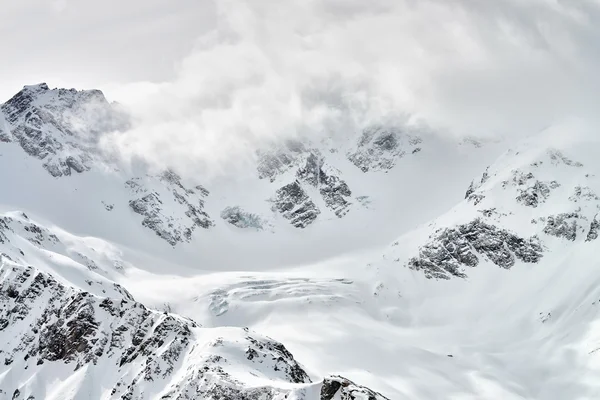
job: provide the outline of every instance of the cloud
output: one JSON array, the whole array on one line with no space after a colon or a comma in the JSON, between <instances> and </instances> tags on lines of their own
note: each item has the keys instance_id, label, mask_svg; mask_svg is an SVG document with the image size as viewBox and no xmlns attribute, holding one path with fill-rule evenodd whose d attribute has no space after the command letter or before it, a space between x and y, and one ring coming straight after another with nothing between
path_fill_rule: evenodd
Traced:
<instances>
[{"instance_id":1,"label":"cloud","mask_svg":"<svg viewBox=\"0 0 600 400\"><path fill-rule=\"evenodd\" d=\"M256 146L266 141L308 135L344 136L372 123L425 123L437 130L456 135L526 135L573 116L585 119L593 116L600 82L597 72L600 65L600 9L598 1L520 0L479 1L475 0L376 0L369 2L354 0L292 0L281 2L266 0L223 0L216 3L216 28L199 38L193 52L179 63L176 80L160 83L137 83L115 88L111 93L131 110L135 128L107 139L127 158L143 157L151 162L218 173L233 160L250 160Z\"/></svg>"},{"instance_id":2,"label":"cloud","mask_svg":"<svg viewBox=\"0 0 600 400\"><path fill-rule=\"evenodd\" d=\"M1 49L4 62L0 64L0 101L5 101L27 84L48 82L51 86L85 88L105 88L107 81L114 84L145 80L157 81L173 79L173 63L189 53L197 37L212 28L214 10L210 1L182 0L168 2L161 0L75 0L37 0L15 1L1 1L0 24L0 35L4 38Z\"/></svg>"}]
</instances>

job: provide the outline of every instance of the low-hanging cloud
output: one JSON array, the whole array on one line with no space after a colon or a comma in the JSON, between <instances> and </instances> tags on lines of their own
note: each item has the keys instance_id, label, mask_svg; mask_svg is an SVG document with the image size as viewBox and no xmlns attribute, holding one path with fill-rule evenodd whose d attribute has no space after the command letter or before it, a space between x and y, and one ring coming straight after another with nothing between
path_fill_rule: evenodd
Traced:
<instances>
[{"instance_id":1,"label":"low-hanging cloud","mask_svg":"<svg viewBox=\"0 0 600 400\"><path fill-rule=\"evenodd\" d=\"M597 72L600 65L600 9L598 1L522 0L481 1L477 0L292 0L281 2L266 0L221 0L216 5L216 28L199 38L193 52L180 63L177 78L172 82L131 84L112 90L113 97L127 105L133 117L133 128L107 137L107 142L128 159L140 157L158 165L200 169L205 173L219 173L233 161L249 160L258 144L275 139L310 135L314 137L347 135L369 124L390 123L404 124L423 123L439 131L457 135L527 135L572 116L594 119L595 102L600 84Z\"/></svg>"}]
</instances>

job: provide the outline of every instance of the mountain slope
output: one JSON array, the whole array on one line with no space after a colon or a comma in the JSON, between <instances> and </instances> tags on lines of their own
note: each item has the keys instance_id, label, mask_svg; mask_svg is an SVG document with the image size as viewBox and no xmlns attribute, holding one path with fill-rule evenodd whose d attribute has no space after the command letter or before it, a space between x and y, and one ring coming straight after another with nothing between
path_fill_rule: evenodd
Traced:
<instances>
[{"instance_id":1,"label":"mountain slope","mask_svg":"<svg viewBox=\"0 0 600 400\"><path fill-rule=\"evenodd\" d=\"M44 84L27 87L0 108L0 180L4 189L0 200L1 306L0 336L5 343L0 360L0 398L73 398L229 398L380 399L421 399L592 399L600 396L597 374L599 275L596 260L600 203L598 140L562 134L561 142L544 132L518 144L495 141L454 140L410 127L373 126L342 139L272 142L257 150L255 166L210 179L123 163L108 156L99 143L106 132L128 128L126 115L96 91L51 90Z\"/></svg>"}]
</instances>

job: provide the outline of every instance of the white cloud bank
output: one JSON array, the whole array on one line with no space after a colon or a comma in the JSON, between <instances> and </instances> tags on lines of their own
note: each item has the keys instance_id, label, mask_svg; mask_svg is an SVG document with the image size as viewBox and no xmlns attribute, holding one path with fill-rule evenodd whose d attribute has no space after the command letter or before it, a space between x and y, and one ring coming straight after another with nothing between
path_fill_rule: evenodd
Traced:
<instances>
[{"instance_id":1,"label":"white cloud bank","mask_svg":"<svg viewBox=\"0 0 600 400\"><path fill-rule=\"evenodd\" d=\"M439 130L462 135L525 135L573 116L593 120L600 86L600 7L597 1L524 0L375 0L371 1L347 0L222 0L217 3L216 28L199 38L194 51L182 61L176 79L165 83L135 83L113 90L112 95L130 108L135 118L134 129L109 138L127 157L142 157L153 161L197 168L208 165L217 169L232 159L239 160L249 156L257 142L302 134L344 134L371 123L410 119L423 121Z\"/></svg>"}]
</instances>

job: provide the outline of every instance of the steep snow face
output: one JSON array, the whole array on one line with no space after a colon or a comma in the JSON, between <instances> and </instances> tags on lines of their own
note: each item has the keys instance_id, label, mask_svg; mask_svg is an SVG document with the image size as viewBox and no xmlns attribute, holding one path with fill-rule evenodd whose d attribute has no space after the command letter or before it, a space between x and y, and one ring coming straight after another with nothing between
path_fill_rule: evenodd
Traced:
<instances>
[{"instance_id":1,"label":"steep snow face","mask_svg":"<svg viewBox=\"0 0 600 400\"><path fill-rule=\"evenodd\" d=\"M293 141L273 144L258 150L254 168L209 181L200 176L180 176L174 171L149 171L141 167L123 168L98 150L97 143L103 132L121 129L128 124L116 105L108 104L100 92L51 89L42 84L25 88L1 107L0 126L5 143L0 143L0 163L4 194L0 202L8 210L20 210L74 233L104 238L134 252L150 255L152 259L185 267L219 270L225 265L240 264L242 269L267 269L313 262L345 253L375 248L446 210L462 197L464 180L470 179L472 168L482 168L499 154L499 143L480 146L443 140L429 133L407 129L375 127L335 142ZM11 170L27 171L20 180L11 174ZM239 251L223 251L235 244ZM53 193L40 202L41 193ZM422 212L412 212L417 206Z\"/></svg>"},{"instance_id":2,"label":"steep snow face","mask_svg":"<svg viewBox=\"0 0 600 400\"><path fill-rule=\"evenodd\" d=\"M119 299L99 297L64 286L48 274L4 261L1 271L1 307L0 330L2 335L4 363L0 377L1 394L15 399L56 398L134 398L190 399L201 398L243 398L253 399L282 397L294 393L305 393L307 386L293 385L310 383L310 378L282 344L242 329L201 329L195 323L170 314L149 310L129 297ZM52 383L57 379L61 382L57 386Z\"/></svg>"},{"instance_id":3,"label":"steep snow face","mask_svg":"<svg viewBox=\"0 0 600 400\"><path fill-rule=\"evenodd\" d=\"M3 215L0 219L0 323L1 356L0 373L0 396L13 399L95 399L152 399L240 398L253 399L330 399L339 398L360 399L364 396L378 400L385 400L384 396L339 376L327 377L314 383L304 369L281 343L255 333L246 328L203 328L195 321L169 312L152 310L135 301L130 293L112 280L127 273L126 264L111 245L98 239L74 237L61 230L44 227L21 212Z\"/></svg>"},{"instance_id":4,"label":"steep snow face","mask_svg":"<svg viewBox=\"0 0 600 400\"><path fill-rule=\"evenodd\" d=\"M97 136L126 125L126 119L97 92L55 90L39 85L26 88L1 107L0 118L0 254L0 340L0 396L21 399L164 398L357 399L394 399L591 399L600 397L598 350L598 310L600 275L596 259L600 221L599 142L572 138L552 145L544 135L533 137L506 151L504 142L451 141L432 134L399 127L373 127L339 141L275 143L258 150L254 168L214 179L122 167L97 150ZM73 168L72 156L83 168Z\"/></svg>"},{"instance_id":5,"label":"steep snow face","mask_svg":"<svg viewBox=\"0 0 600 400\"><path fill-rule=\"evenodd\" d=\"M599 396L600 387L591 377L598 373L597 346L598 295L598 264L594 255L597 251L597 215L600 209L597 152L600 148L596 140L566 142L555 148L542 137L529 140L504 154L468 186L466 199L441 216L411 233L398 238L385 253L383 260L373 264L381 284L378 297L395 323L413 333L412 344L436 352L443 351L452 356L445 360L439 355L439 365L421 359L411 360L415 366L431 373L426 382L412 381L413 387L443 385L460 398L557 399L566 398L589 399ZM469 389L458 388L459 381Z\"/></svg>"},{"instance_id":6,"label":"steep snow face","mask_svg":"<svg viewBox=\"0 0 600 400\"><path fill-rule=\"evenodd\" d=\"M61 89L50 90L46 83L26 87L0 107L4 117L4 126L0 126L0 137L3 142L17 142L26 153L43 161L43 166L53 177L70 176L73 172L80 173L90 168L90 164L96 149L92 147L97 143L99 134L125 126L125 118L107 102L102 93L97 90L81 91Z\"/></svg>"}]
</instances>

